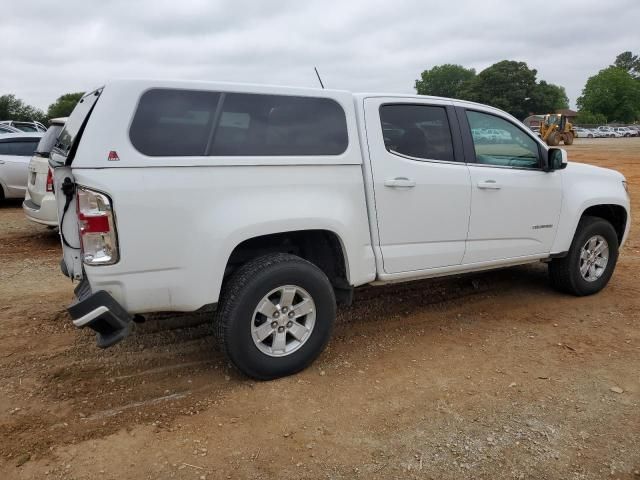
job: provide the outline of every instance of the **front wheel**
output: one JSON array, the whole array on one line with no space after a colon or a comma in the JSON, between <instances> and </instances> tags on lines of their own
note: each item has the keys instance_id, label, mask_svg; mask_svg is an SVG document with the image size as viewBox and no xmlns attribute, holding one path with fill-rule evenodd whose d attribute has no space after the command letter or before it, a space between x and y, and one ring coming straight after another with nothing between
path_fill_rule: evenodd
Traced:
<instances>
[{"instance_id":1,"label":"front wheel","mask_svg":"<svg viewBox=\"0 0 640 480\"><path fill-rule=\"evenodd\" d=\"M566 257L552 260L549 264L549 271L551 283L556 289L578 296L590 295L598 292L606 286L612 276L618 257L618 238L613 226L606 220L596 217L585 216L580 221L570 249Z\"/></svg>"},{"instance_id":2,"label":"front wheel","mask_svg":"<svg viewBox=\"0 0 640 480\"><path fill-rule=\"evenodd\" d=\"M274 254L257 258L240 267L233 275L224 288L216 317L216 334L230 360L241 372L254 379L268 380L293 374L307 367L324 349L330 337L336 313L336 302L332 285L322 270L302 258L288 254Z\"/></svg>"},{"instance_id":3,"label":"front wheel","mask_svg":"<svg viewBox=\"0 0 640 480\"><path fill-rule=\"evenodd\" d=\"M574 140L574 137L572 133L570 132L569 132L565 134L564 139L564 144L567 145L572 145Z\"/></svg>"}]
</instances>

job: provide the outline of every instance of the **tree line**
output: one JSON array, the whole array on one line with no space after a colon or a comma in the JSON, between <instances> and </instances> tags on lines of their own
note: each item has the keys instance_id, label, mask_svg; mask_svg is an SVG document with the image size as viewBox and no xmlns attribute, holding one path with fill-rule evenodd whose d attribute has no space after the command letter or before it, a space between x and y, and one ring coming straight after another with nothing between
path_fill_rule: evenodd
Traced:
<instances>
[{"instance_id":1,"label":"tree line","mask_svg":"<svg viewBox=\"0 0 640 480\"><path fill-rule=\"evenodd\" d=\"M0 96L0 120L34 121L38 121L46 125L49 119L69 116L71 112L85 92L77 92L62 95L53 103L48 108L46 112L27 104L13 94L8 94Z\"/></svg>"},{"instance_id":2,"label":"tree line","mask_svg":"<svg viewBox=\"0 0 640 480\"><path fill-rule=\"evenodd\" d=\"M564 87L541 80L537 81L537 71L531 68L524 62L504 60L494 64L478 73L474 69L454 64L439 65L424 71L415 82L415 88L418 94L448 97L478 102L494 106L508 112L521 120L531 114L543 114L557 111L568 107L568 99ZM617 56L614 63L588 79L581 95L577 100L577 105L580 111L577 120L581 123L597 123L618 122L631 123L640 119L640 57L629 52L624 52Z\"/></svg>"}]
</instances>

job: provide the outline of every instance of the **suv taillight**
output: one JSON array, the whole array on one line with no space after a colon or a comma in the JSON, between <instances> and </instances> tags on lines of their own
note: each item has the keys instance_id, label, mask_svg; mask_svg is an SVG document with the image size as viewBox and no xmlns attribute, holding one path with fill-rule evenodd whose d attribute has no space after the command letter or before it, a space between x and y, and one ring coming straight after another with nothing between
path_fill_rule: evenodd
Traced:
<instances>
[{"instance_id":1,"label":"suv taillight","mask_svg":"<svg viewBox=\"0 0 640 480\"><path fill-rule=\"evenodd\" d=\"M48 170L46 182L46 191L49 192L53 192L53 172L51 168L48 169Z\"/></svg>"},{"instance_id":2,"label":"suv taillight","mask_svg":"<svg viewBox=\"0 0 640 480\"><path fill-rule=\"evenodd\" d=\"M77 214L82 251L82 257L85 264L90 265L110 265L116 263L119 259L118 246L114 219L111 205L111 201L107 195L82 187L78 187L76 200L77 208Z\"/></svg>"}]
</instances>

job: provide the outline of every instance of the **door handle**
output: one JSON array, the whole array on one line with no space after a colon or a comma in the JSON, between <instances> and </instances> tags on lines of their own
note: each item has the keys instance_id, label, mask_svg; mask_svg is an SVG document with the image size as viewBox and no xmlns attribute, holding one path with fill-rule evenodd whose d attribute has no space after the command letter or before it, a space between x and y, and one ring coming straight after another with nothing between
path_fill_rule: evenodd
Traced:
<instances>
[{"instance_id":1,"label":"door handle","mask_svg":"<svg viewBox=\"0 0 640 480\"><path fill-rule=\"evenodd\" d=\"M5 164L5 161L4 160L0 160L0 164Z\"/></svg>"},{"instance_id":2,"label":"door handle","mask_svg":"<svg viewBox=\"0 0 640 480\"><path fill-rule=\"evenodd\" d=\"M416 186L416 182L409 179L405 177L397 177L393 179L389 179L385 180L384 184L386 187L397 188L412 188Z\"/></svg>"},{"instance_id":3,"label":"door handle","mask_svg":"<svg viewBox=\"0 0 640 480\"><path fill-rule=\"evenodd\" d=\"M486 180L478 182L477 187L480 189L486 189L497 190L501 189L501 185L494 180Z\"/></svg>"}]
</instances>

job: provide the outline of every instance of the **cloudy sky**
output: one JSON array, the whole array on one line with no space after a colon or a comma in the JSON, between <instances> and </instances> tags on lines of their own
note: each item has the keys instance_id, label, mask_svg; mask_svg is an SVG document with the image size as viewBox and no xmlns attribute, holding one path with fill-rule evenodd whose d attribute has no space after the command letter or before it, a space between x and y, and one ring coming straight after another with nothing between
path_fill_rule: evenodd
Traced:
<instances>
[{"instance_id":1,"label":"cloudy sky","mask_svg":"<svg viewBox=\"0 0 640 480\"><path fill-rule=\"evenodd\" d=\"M4 3L1 10L0 94L11 93L40 108L45 108L62 93L86 90L115 77L141 77L235 81L307 86L318 86L313 67L318 66L326 86L357 91L414 92L413 83L422 70L444 63L455 63L480 70L502 59L523 60L538 71L538 77L565 87L573 106L588 77L613 62L617 54L628 49L640 54L640 0L586 0L555 2L492 0L404 0L229 0L63 0L23 0Z\"/></svg>"}]
</instances>

